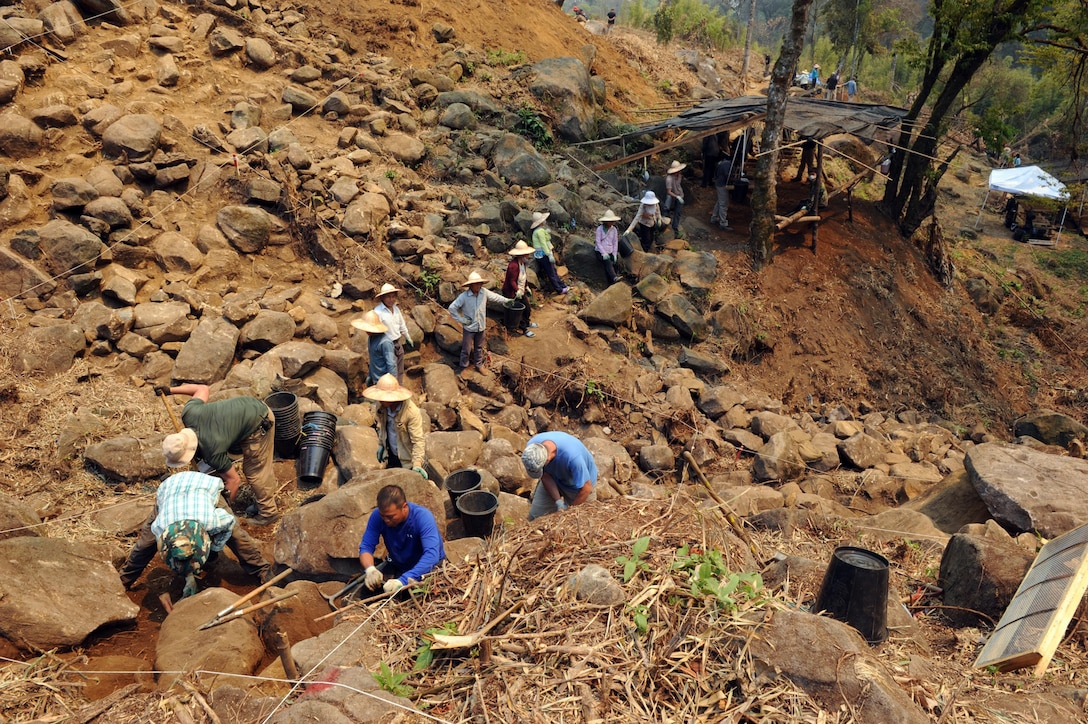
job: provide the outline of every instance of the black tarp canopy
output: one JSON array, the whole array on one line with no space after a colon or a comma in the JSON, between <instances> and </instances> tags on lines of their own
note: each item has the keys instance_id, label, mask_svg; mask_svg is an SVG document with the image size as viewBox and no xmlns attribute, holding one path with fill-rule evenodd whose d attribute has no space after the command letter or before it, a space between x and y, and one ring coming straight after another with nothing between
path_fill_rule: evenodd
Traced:
<instances>
[{"instance_id":1,"label":"black tarp canopy","mask_svg":"<svg viewBox=\"0 0 1088 724\"><path fill-rule=\"evenodd\" d=\"M802 137L819 139L838 133L852 134L864 139L879 139L880 132L897 128L907 113L906 109L883 105L851 103L801 97L791 97L786 104L785 127ZM697 134L728 126L739 127L762 119L766 114L767 98L763 96L745 96L731 99L715 99L701 103L671 118L638 128L637 134L654 134L669 130L686 130Z\"/></svg>"}]
</instances>

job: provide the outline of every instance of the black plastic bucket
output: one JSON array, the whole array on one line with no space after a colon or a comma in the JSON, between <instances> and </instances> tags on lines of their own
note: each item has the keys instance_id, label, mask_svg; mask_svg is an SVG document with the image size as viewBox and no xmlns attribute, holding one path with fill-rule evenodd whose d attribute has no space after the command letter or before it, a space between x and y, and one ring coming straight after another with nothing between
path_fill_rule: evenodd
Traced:
<instances>
[{"instance_id":1,"label":"black plastic bucket","mask_svg":"<svg viewBox=\"0 0 1088 724\"><path fill-rule=\"evenodd\" d=\"M747 198L749 190L749 180L746 178L739 178L733 182L733 188L730 194L731 200L742 204Z\"/></svg>"},{"instance_id":2,"label":"black plastic bucket","mask_svg":"<svg viewBox=\"0 0 1088 724\"><path fill-rule=\"evenodd\" d=\"M859 631L872 646L882 642L888 637L886 622L889 575L889 563L883 556L862 548L843 546L835 550L824 577L815 607L816 611L825 611L837 620L845 622Z\"/></svg>"},{"instance_id":3,"label":"black plastic bucket","mask_svg":"<svg viewBox=\"0 0 1088 724\"><path fill-rule=\"evenodd\" d=\"M465 494L479 489L481 485L482 479L478 471L471 469L462 469L450 473L446 478L444 484L455 510L457 510L457 503L459 498Z\"/></svg>"},{"instance_id":4,"label":"black plastic bucket","mask_svg":"<svg viewBox=\"0 0 1088 724\"><path fill-rule=\"evenodd\" d=\"M274 440L274 449L276 457L283 459L292 459L297 456L299 443L301 438L301 420L298 407L298 398L294 393L280 391L272 394L265 398L264 402L273 413L276 422Z\"/></svg>"},{"instance_id":5,"label":"black plastic bucket","mask_svg":"<svg viewBox=\"0 0 1088 724\"><path fill-rule=\"evenodd\" d=\"M519 326L526 308L524 303L518 300L512 300L504 304L504 325L507 330L513 331L517 330Z\"/></svg>"},{"instance_id":6,"label":"black plastic bucket","mask_svg":"<svg viewBox=\"0 0 1088 724\"><path fill-rule=\"evenodd\" d=\"M334 443L337 415L322 411L312 411L304 415L301 429L302 435L296 464L297 484L300 489L310 489L320 486L324 476L324 471L328 463Z\"/></svg>"},{"instance_id":7,"label":"black plastic bucket","mask_svg":"<svg viewBox=\"0 0 1088 724\"><path fill-rule=\"evenodd\" d=\"M456 500L456 508L460 512L465 532L468 536L486 538L493 533L494 519L499 503L497 496L489 491L483 490L475 490L463 494Z\"/></svg>"}]
</instances>

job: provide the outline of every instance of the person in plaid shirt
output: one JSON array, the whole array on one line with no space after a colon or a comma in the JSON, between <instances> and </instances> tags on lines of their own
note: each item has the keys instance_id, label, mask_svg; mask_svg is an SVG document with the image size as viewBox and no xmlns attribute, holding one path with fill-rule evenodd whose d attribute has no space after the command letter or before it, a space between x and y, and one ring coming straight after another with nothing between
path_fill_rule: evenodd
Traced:
<instances>
[{"instance_id":1,"label":"person in plaid shirt","mask_svg":"<svg viewBox=\"0 0 1088 724\"><path fill-rule=\"evenodd\" d=\"M229 547L246 573L264 580L271 568L252 539L242 528L236 528L234 515L217 505L224 487L223 479L194 471L186 471L170 476L160 485L156 495L156 507L144 525L120 573L125 588L130 590L159 549L167 565L178 575L187 578L183 597L196 592L195 579L203 574L204 566L225 547Z\"/></svg>"}]
</instances>

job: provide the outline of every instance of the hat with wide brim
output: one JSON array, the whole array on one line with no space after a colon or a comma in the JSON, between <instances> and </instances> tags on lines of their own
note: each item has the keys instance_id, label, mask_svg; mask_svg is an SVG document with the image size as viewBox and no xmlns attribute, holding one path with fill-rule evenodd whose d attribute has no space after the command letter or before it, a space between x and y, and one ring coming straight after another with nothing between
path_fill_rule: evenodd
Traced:
<instances>
[{"instance_id":1,"label":"hat with wide brim","mask_svg":"<svg viewBox=\"0 0 1088 724\"><path fill-rule=\"evenodd\" d=\"M188 465L195 455L198 445L198 440L195 431L187 427L174 434L167 435L164 439L162 445L162 450L166 460L166 465L171 468L179 468Z\"/></svg>"},{"instance_id":2,"label":"hat with wide brim","mask_svg":"<svg viewBox=\"0 0 1088 724\"><path fill-rule=\"evenodd\" d=\"M648 205L654 205L659 203L658 199L653 191L646 191L644 195L640 201L641 204Z\"/></svg>"},{"instance_id":3,"label":"hat with wide brim","mask_svg":"<svg viewBox=\"0 0 1088 724\"><path fill-rule=\"evenodd\" d=\"M813 67L813 69L820 69L821 66L818 64L814 64Z\"/></svg>"},{"instance_id":4,"label":"hat with wide brim","mask_svg":"<svg viewBox=\"0 0 1088 724\"><path fill-rule=\"evenodd\" d=\"M477 271L472 271L467 279L462 285L462 287L467 287L473 284L480 283L486 286L490 282Z\"/></svg>"},{"instance_id":5,"label":"hat with wide brim","mask_svg":"<svg viewBox=\"0 0 1088 724\"><path fill-rule=\"evenodd\" d=\"M674 159L671 164L666 173L669 174L677 173L681 171L687 167L687 164L682 163Z\"/></svg>"},{"instance_id":6,"label":"hat with wide brim","mask_svg":"<svg viewBox=\"0 0 1088 724\"><path fill-rule=\"evenodd\" d=\"M534 249L527 244L524 240L519 240L507 253L512 256L518 257L519 256L526 256L534 253Z\"/></svg>"},{"instance_id":7,"label":"hat with wide brim","mask_svg":"<svg viewBox=\"0 0 1088 724\"><path fill-rule=\"evenodd\" d=\"M597 220L602 223L607 222L613 222L620 221L620 217L616 214L610 209L605 212L606 213Z\"/></svg>"},{"instance_id":8,"label":"hat with wide brim","mask_svg":"<svg viewBox=\"0 0 1088 724\"><path fill-rule=\"evenodd\" d=\"M376 298L380 298L388 294L399 293L397 292L403 291L389 283L384 283L376 294Z\"/></svg>"},{"instance_id":9,"label":"hat with wide brim","mask_svg":"<svg viewBox=\"0 0 1088 724\"><path fill-rule=\"evenodd\" d=\"M375 310L367 311L360 319L353 320L350 324L355 328L368 333L383 333L388 331L388 327L383 323Z\"/></svg>"},{"instance_id":10,"label":"hat with wide brim","mask_svg":"<svg viewBox=\"0 0 1088 724\"><path fill-rule=\"evenodd\" d=\"M412 392L400 384L395 376L387 373L381 376L375 385L366 388L363 392L363 398L381 402L397 402L406 400L412 397Z\"/></svg>"},{"instance_id":11,"label":"hat with wide brim","mask_svg":"<svg viewBox=\"0 0 1088 724\"><path fill-rule=\"evenodd\" d=\"M531 224L530 228L535 229L546 221L550 217L550 212L533 212Z\"/></svg>"}]
</instances>

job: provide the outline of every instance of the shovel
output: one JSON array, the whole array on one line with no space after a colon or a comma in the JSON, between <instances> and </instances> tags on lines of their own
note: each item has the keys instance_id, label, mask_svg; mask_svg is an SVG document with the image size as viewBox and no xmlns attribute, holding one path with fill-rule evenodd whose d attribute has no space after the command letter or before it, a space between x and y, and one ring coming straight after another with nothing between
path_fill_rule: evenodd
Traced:
<instances>
[{"instance_id":1,"label":"shovel","mask_svg":"<svg viewBox=\"0 0 1088 724\"><path fill-rule=\"evenodd\" d=\"M200 627L201 631L224 622L231 613L236 613L240 605L252 599L285 578L293 572L292 568L288 567L284 571L239 599L229 606L221 611L211 620Z\"/></svg>"},{"instance_id":2,"label":"shovel","mask_svg":"<svg viewBox=\"0 0 1088 724\"><path fill-rule=\"evenodd\" d=\"M337 592L331 595L320 594L328 601L330 606L333 610L337 610L336 601L339 598L347 594L351 591L359 587L365 580L366 573L362 573L349 580L347 584Z\"/></svg>"}]
</instances>

